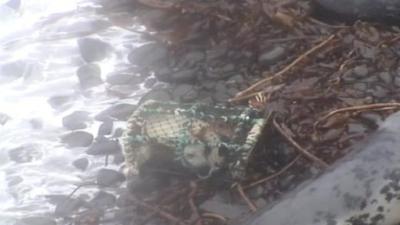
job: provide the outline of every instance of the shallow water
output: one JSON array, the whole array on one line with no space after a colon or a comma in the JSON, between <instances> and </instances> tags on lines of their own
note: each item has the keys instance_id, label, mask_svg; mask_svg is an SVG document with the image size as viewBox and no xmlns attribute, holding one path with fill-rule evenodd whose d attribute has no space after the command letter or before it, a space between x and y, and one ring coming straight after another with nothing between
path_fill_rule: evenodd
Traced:
<instances>
[{"instance_id":1,"label":"shallow water","mask_svg":"<svg viewBox=\"0 0 400 225\"><path fill-rule=\"evenodd\" d=\"M68 149L60 142L59 137L68 132L62 125L62 117L78 110L82 110L94 115L111 105L122 100L108 95L104 84L91 89L83 91L80 87L76 72L77 68L84 64L78 50L77 39L89 34L93 37L99 37L112 45L112 55L98 63L101 67L103 81L108 73L118 67L129 66L125 59L128 51L140 42L139 37L133 33L107 23L107 20L94 12L97 6L89 2L74 0L57 1L45 0L23 1L18 11L6 6L6 1L0 1L0 71L0 117L4 114L11 118L4 125L0 125L0 202L0 225L11 224L18 218L49 213L54 210L54 206L47 203L45 195L68 194L79 184L90 179L98 165L104 164L104 159L91 158L87 171L82 172L72 165L72 161L85 155L85 148ZM63 96L70 100L59 108L52 107L47 100L55 96ZM86 130L96 135L99 122L91 120ZM18 160L13 159L10 152L23 146ZM137 102L137 97L124 98L123 102L133 103ZM138 88L131 96L139 96L145 90ZM5 70L10 63L18 66ZM14 77L15 71L20 73Z\"/></svg>"}]
</instances>

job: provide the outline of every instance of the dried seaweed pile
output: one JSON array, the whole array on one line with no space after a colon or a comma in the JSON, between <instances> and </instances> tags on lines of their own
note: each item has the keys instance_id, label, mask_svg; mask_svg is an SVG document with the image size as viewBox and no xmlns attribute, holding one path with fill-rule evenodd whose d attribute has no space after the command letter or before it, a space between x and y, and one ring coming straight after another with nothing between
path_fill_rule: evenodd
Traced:
<instances>
[{"instance_id":1,"label":"dried seaweed pile","mask_svg":"<svg viewBox=\"0 0 400 225\"><path fill-rule=\"evenodd\" d=\"M285 191L292 188L317 168L325 168L350 151L350 147L376 128L381 120L400 107L400 75L398 58L400 53L399 28L377 24L360 22L350 25L327 24L311 17L312 7L309 1L265 1L247 0L203 1L183 0L179 1L137 0L132 14L147 27L145 37L168 49L167 57L153 64L146 63L146 68L151 68L158 80L171 84L165 90L170 91L182 84L191 84L199 93L192 99L187 96L180 97L180 101L198 101L223 102L231 104L248 104L266 112L270 117L270 131L266 132L265 140L266 144L259 152L253 164L254 175L245 184L233 186L240 202L245 202L253 212L261 205L267 204L269 200L278 198ZM176 188L166 200L161 194L149 201L158 207L139 204L147 216L140 224L146 224L153 215L158 215L170 224L196 224L225 223L227 219L221 215L198 208L198 204L214 193L195 182L181 181L184 187ZM255 196L247 190L261 189ZM190 71L191 77L181 71ZM258 204L260 199L264 199L263 203ZM225 85L211 86L216 83Z\"/></svg>"}]
</instances>

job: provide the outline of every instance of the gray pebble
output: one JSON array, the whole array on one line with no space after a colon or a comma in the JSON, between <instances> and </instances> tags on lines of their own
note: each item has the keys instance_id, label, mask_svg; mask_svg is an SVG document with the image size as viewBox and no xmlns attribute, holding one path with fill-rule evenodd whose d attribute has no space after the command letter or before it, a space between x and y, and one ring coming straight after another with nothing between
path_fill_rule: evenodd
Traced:
<instances>
[{"instance_id":1,"label":"gray pebble","mask_svg":"<svg viewBox=\"0 0 400 225\"><path fill-rule=\"evenodd\" d=\"M101 112L95 116L95 119L100 121L104 121L112 119L118 119L116 120L126 121L133 112L137 107L136 105L129 104L125 103L121 103L109 107Z\"/></svg>"},{"instance_id":2,"label":"gray pebble","mask_svg":"<svg viewBox=\"0 0 400 225\"><path fill-rule=\"evenodd\" d=\"M190 69L185 69L187 70L175 71L166 71L159 73L157 73L155 74L158 80L163 82L172 83L194 83L197 79L197 74L196 70Z\"/></svg>"},{"instance_id":3,"label":"gray pebble","mask_svg":"<svg viewBox=\"0 0 400 225\"><path fill-rule=\"evenodd\" d=\"M171 101L172 99L170 93L165 90L161 89L156 89L158 88L153 87L153 90L152 90L147 93L141 98L140 103L142 103L148 100L165 101Z\"/></svg>"},{"instance_id":4,"label":"gray pebble","mask_svg":"<svg viewBox=\"0 0 400 225\"><path fill-rule=\"evenodd\" d=\"M93 140L93 135L87 132L83 131L74 131L64 135L61 137L61 141L67 145L69 147L89 147Z\"/></svg>"},{"instance_id":5,"label":"gray pebble","mask_svg":"<svg viewBox=\"0 0 400 225\"><path fill-rule=\"evenodd\" d=\"M181 102L187 102L194 101L198 96L198 92L194 86L186 84L181 84L183 85L179 85L175 88L173 90L172 94L174 101Z\"/></svg>"},{"instance_id":6,"label":"gray pebble","mask_svg":"<svg viewBox=\"0 0 400 225\"><path fill-rule=\"evenodd\" d=\"M83 129L87 127L86 123L89 119L90 121L89 113L84 111L76 111L66 116L62 119L63 126L67 129L72 130Z\"/></svg>"},{"instance_id":7,"label":"gray pebble","mask_svg":"<svg viewBox=\"0 0 400 225\"><path fill-rule=\"evenodd\" d=\"M77 70L77 74L81 87L84 89L90 88L96 86L101 85L103 82L101 78L101 71L100 67L96 64L86 64L82 66Z\"/></svg>"},{"instance_id":8,"label":"gray pebble","mask_svg":"<svg viewBox=\"0 0 400 225\"><path fill-rule=\"evenodd\" d=\"M393 79L392 75L388 72L382 72L379 74L379 78L385 83L389 85L392 84Z\"/></svg>"},{"instance_id":9,"label":"gray pebble","mask_svg":"<svg viewBox=\"0 0 400 225\"><path fill-rule=\"evenodd\" d=\"M99 191L95 196L89 203L90 204L96 208L100 209L104 209L111 208L115 205L116 201L116 197L113 195L107 192L101 191Z\"/></svg>"},{"instance_id":10,"label":"gray pebble","mask_svg":"<svg viewBox=\"0 0 400 225\"><path fill-rule=\"evenodd\" d=\"M105 120L100 126L98 130L98 136L110 135L112 133L113 127L113 121L111 120Z\"/></svg>"},{"instance_id":11,"label":"gray pebble","mask_svg":"<svg viewBox=\"0 0 400 225\"><path fill-rule=\"evenodd\" d=\"M115 154L121 152L121 147L118 141L116 140L111 140L104 137L100 137L95 140L95 141L89 148L86 152L87 154L92 155L104 155Z\"/></svg>"},{"instance_id":12,"label":"gray pebble","mask_svg":"<svg viewBox=\"0 0 400 225\"><path fill-rule=\"evenodd\" d=\"M160 44L158 43L149 43L151 44L146 44L135 49L130 53L129 52L128 58L129 62L140 67L150 67L154 65L159 64L164 60L166 59L168 52L166 48Z\"/></svg>"},{"instance_id":13,"label":"gray pebble","mask_svg":"<svg viewBox=\"0 0 400 225\"><path fill-rule=\"evenodd\" d=\"M97 180L97 184L100 186L108 187L122 182L125 181L125 176L121 173L117 171L109 169L100 169L98 172L96 180Z\"/></svg>"},{"instance_id":14,"label":"gray pebble","mask_svg":"<svg viewBox=\"0 0 400 225\"><path fill-rule=\"evenodd\" d=\"M286 54L286 50L283 47L279 46L275 46L275 47L260 54L260 55L258 58L258 62L263 65L271 65L275 63L284 58Z\"/></svg>"},{"instance_id":15,"label":"gray pebble","mask_svg":"<svg viewBox=\"0 0 400 225\"><path fill-rule=\"evenodd\" d=\"M82 58L87 62L91 62L100 61L104 59L108 56L112 49L112 47L107 43L98 39L94 38L82 38L77 41Z\"/></svg>"},{"instance_id":16,"label":"gray pebble","mask_svg":"<svg viewBox=\"0 0 400 225\"><path fill-rule=\"evenodd\" d=\"M82 206L84 205L84 201L77 199L68 198L68 199L59 202L56 206L55 211L54 213L56 217L67 217L72 216L72 214L76 211Z\"/></svg>"},{"instance_id":17,"label":"gray pebble","mask_svg":"<svg viewBox=\"0 0 400 225\"><path fill-rule=\"evenodd\" d=\"M368 75L369 71L367 65L363 64L365 65L361 65L354 67L353 71L355 76L360 77L366 77L364 76Z\"/></svg>"},{"instance_id":18,"label":"gray pebble","mask_svg":"<svg viewBox=\"0 0 400 225\"><path fill-rule=\"evenodd\" d=\"M49 98L47 102L49 103L52 108L57 109L58 109L68 104L74 98L71 96L53 96Z\"/></svg>"},{"instance_id":19,"label":"gray pebble","mask_svg":"<svg viewBox=\"0 0 400 225\"><path fill-rule=\"evenodd\" d=\"M106 82L113 85L137 85L141 83L143 81L144 77L138 75L124 74L119 73L117 74L112 74L108 76L107 75Z\"/></svg>"},{"instance_id":20,"label":"gray pebble","mask_svg":"<svg viewBox=\"0 0 400 225\"><path fill-rule=\"evenodd\" d=\"M71 164L77 168L83 171L87 169L85 168L87 168L89 164L89 160L86 158L81 158L79 159L78 159L72 162L74 163Z\"/></svg>"}]
</instances>

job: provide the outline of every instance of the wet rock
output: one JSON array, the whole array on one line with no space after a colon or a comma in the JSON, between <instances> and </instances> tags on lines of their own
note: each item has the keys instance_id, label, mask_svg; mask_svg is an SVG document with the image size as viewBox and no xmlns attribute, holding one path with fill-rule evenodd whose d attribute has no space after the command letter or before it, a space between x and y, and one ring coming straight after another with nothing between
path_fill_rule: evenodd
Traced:
<instances>
[{"instance_id":1,"label":"wet rock","mask_svg":"<svg viewBox=\"0 0 400 225\"><path fill-rule=\"evenodd\" d=\"M157 82L156 78L152 77L147 79L146 79L144 83L144 87L146 88L150 88L154 86L153 85Z\"/></svg>"},{"instance_id":2,"label":"wet rock","mask_svg":"<svg viewBox=\"0 0 400 225\"><path fill-rule=\"evenodd\" d=\"M72 100L72 97L70 96L53 96L48 99L48 102L54 109L58 109L64 106Z\"/></svg>"},{"instance_id":3,"label":"wet rock","mask_svg":"<svg viewBox=\"0 0 400 225\"><path fill-rule=\"evenodd\" d=\"M41 157L43 155L42 154L38 148L38 147L32 144L28 144L26 145L25 145L9 150L8 155L10 159L11 160L17 163L25 163L30 162Z\"/></svg>"},{"instance_id":4,"label":"wet rock","mask_svg":"<svg viewBox=\"0 0 400 225\"><path fill-rule=\"evenodd\" d=\"M138 89L138 87L134 87L130 85L114 85L112 86L107 88L107 90L108 94L121 98L125 98L130 96L134 91Z\"/></svg>"},{"instance_id":5,"label":"wet rock","mask_svg":"<svg viewBox=\"0 0 400 225\"><path fill-rule=\"evenodd\" d=\"M259 185L257 186L256 186L252 188L251 188L246 192L251 199L257 199L261 197L264 192L264 188L260 185Z\"/></svg>"},{"instance_id":6,"label":"wet rock","mask_svg":"<svg viewBox=\"0 0 400 225\"><path fill-rule=\"evenodd\" d=\"M89 148L86 152L87 154L92 155L106 155L115 154L121 152L121 147L118 141L116 140L111 140L104 137L100 137L95 140L95 141Z\"/></svg>"},{"instance_id":7,"label":"wet rock","mask_svg":"<svg viewBox=\"0 0 400 225\"><path fill-rule=\"evenodd\" d=\"M382 98L388 96L389 90L388 90L385 88L379 85L376 86L372 89L369 90L369 94L370 92L374 97L378 98Z\"/></svg>"},{"instance_id":8,"label":"wet rock","mask_svg":"<svg viewBox=\"0 0 400 225\"><path fill-rule=\"evenodd\" d=\"M176 71L172 71L166 70L168 71L162 71L155 74L155 75L159 81L170 83L194 83L197 79L197 75L198 77L196 70L192 69L185 69L187 70Z\"/></svg>"},{"instance_id":9,"label":"wet rock","mask_svg":"<svg viewBox=\"0 0 400 225\"><path fill-rule=\"evenodd\" d=\"M108 56L111 51L112 47L107 43L98 39L94 38L82 38L77 40L81 56L87 62L91 62L100 61L104 59Z\"/></svg>"},{"instance_id":10,"label":"wet rock","mask_svg":"<svg viewBox=\"0 0 400 225\"><path fill-rule=\"evenodd\" d=\"M7 114L1 113L0 114L0 125L4 125L11 119Z\"/></svg>"},{"instance_id":11,"label":"wet rock","mask_svg":"<svg viewBox=\"0 0 400 225\"><path fill-rule=\"evenodd\" d=\"M113 121L111 120L105 120L100 126L98 130L98 136L110 135L112 133L113 127Z\"/></svg>"},{"instance_id":12,"label":"wet rock","mask_svg":"<svg viewBox=\"0 0 400 225\"><path fill-rule=\"evenodd\" d=\"M124 74L114 74L107 76L106 81L106 82L113 85L137 85L143 82L144 77L138 75Z\"/></svg>"},{"instance_id":13,"label":"wet rock","mask_svg":"<svg viewBox=\"0 0 400 225\"><path fill-rule=\"evenodd\" d=\"M113 136L111 137L115 138L118 138L122 136L124 131L122 128L117 128L114 132Z\"/></svg>"},{"instance_id":14,"label":"wet rock","mask_svg":"<svg viewBox=\"0 0 400 225\"><path fill-rule=\"evenodd\" d=\"M61 141L67 145L69 147L88 147L93 141L93 135L87 132L83 131L74 131L64 135L61 137Z\"/></svg>"},{"instance_id":15,"label":"wet rock","mask_svg":"<svg viewBox=\"0 0 400 225\"><path fill-rule=\"evenodd\" d=\"M71 164L77 168L83 171L87 169L85 168L87 168L89 164L89 160L86 158L81 158L79 159L78 159L72 162L74 163Z\"/></svg>"},{"instance_id":16,"label":"wet rock","mask_svg":"<svg viewBox=\"0 0 400 225\"><path fill-rule=\"evenodd\" d=\"M97 183L100 187L101 186L107 187L115 185L124 181L125 181L125 176L121 173L117 171L109 169L100 169L97 174L97 179L96 177Z\"/></svg>"},{"instance_id":17,"label":"wet rock","mask_svg":"<svg viewBox=\"0 0 400 225\"><path fill-rule=\"evenodd\" d=\"M66 116L62 119L62 123L65 128L71 130L83 129L87 127L86 123L89 119L90 121L89 113L84 111L76 111Z\"/></svg>"},{"instance_id":18,"label":"wet rock","mask_svg":"<svg viewBox=\"0 0 400 225\"><path fill-rule=\"evenodd\" d=\"M155 87L153 87L153 90L149 92L141 98L140 103L140 104L148 100L165 101L171 101L172 99L172 98L169 92L163 89L159 89Z\"/></svg>"},{"instance_id":19,"label":"wet rock","mask_svg":"<svg viewBox=\"0 0 400 225\"><path fill-rule=\"evenodd\" d=\"M95 119L100 121L104 121L112 119L118 119L116 120L126 121L133 112L137 107L138 106L130 104L124 103L119 103L121 104L114 105L104 110L97 115L96 114Z\"/></svg>"},{"instance_id":20,"label":"wet rock","mask_svg":"<svg viewBox=\"0 0 400 225\"><path fill-rule=\"evenodd\" d=\"M279 46L274 46L273 48L262 53L260 55L258 58L258 62L262 65L266 65L266 66L274 64L279 61L283 59L286 55L286 51L283 47Z\"/></svg>"},{"instance_id":21,"label":"wet rock","mask_svg":"<svg viewBox=\"0 0 400 225\"><path fill-rule=\"evenodd\" d=\"M355 76L358 77L363 77L367 76L369 71L368 72L368 68L367 65L363 64L365 65L361 65L354 67L353 71Z\"/></svg>"},{"instance_id":22,"label":"wet rock","mask_svg":"<svg viewBox=\"0 0 400 225\"><path fill-rule=\"evenodd\" d=\"M318 0L314 1L315 5L315 13L318 17L323 18L327 20L336 20L348 22L353 22L358 19L381 22L391 24L400 22L400 2L396 0Z\"/></svg>"},{"instance_id":23,"label":"wet rock","mask_svg":"<svg viewBox=\"0 0 400 225\"><path fill-rule=\"evenodd\" d=\"M174 101L181 102L187 102L194 101L198 96L198 92L195 87L195 86L184 84L180 85L179 85L175 88L173 90L172 94Z\"/></svg>"},{"instance_id":24,"label":"wet rock","mask_svg":"<svg viewBox=\"0 0 400 225\"><path fill-rule=\"evenodd\" d=\"M225 102L232 96L229 91L224 82L219 82L218 84L217 82L215 89L215 93L213 97L216 102Z\"/></svg>"},{"instance_id":25,"label":"wet rock","mask_svg":"<svg viewBox=\"0 0 400 225\"><path fill-rule=\"evenodd\" d=\"M368 87L368 85L366 83L358 82L354 84L353 88L359 91L365 91Z\"/></svg>"},{"instance_id":26,"label":"wet rock","mask_svg":"<svg viewBox=\"0 0 400 225\"><path fill-rule=\"evenodd\" d=\"M86 64L82 66L77 70L77 74L81 87L84 89L90 88L96 86L101 85L103 82L101 78L101 71L100 67L96 64Z\"/></svg>"},{"instance_id":27,"label":"wet rock","mask_svg":"<svg viewBox=\"0 0 400 225\"><path fill-rule=\"evenodd\" d=\"M68 217L70 216L82 206L83 206L85 202L79 199L68 198L63 201L60 201L56 206L55 211L54 213L56 217Z\"/></svg>"},{"instance_id":28,"label":"wet rock","mask_svg":"<svg viewBox=\"0 0 400 225\"><path fill-rule=\"evenodd\" d=\"M395 76L394 83L397 87L400 87L400 76L396 76L398 77L396 77Z\"/></svg>"},{"instance_id":29,"label":"wet rock","mask_svg":"<svg viewBox=\"0 0 400 225\"><path fill-rule=\"evenodd\" d=\"M248 207L247 209L245 205L233 204L229 203L231 202L225 202L227 201L223 199L219 196L217 195L212 198L206 201L199 206L200 209L215 213L224 217L227 218L233 219L234 218L239 218L247 213L248 213Z\"/></svg>"},{"instance_id":30,"label":"wet rock","mask_svg":"<svg viewBox=\"0 0 400 225\"><path fill-rule=\"evenodd\" d=\"M388 85L392 84L393 80L393 79L392 75L388 72L381 72L379 75L379 77L384 83Z\"/></svg>"},{"instance_id":31,"label":"wet rock","mask_svg":"<svg viewBox=\"0 0 400 225\"><path fill-rule=\"evenodd\" d=\"M111 208L115 205L116 201L116 197L108 192L100 191L95 196L89 203L90 204L94 206L95 208L102 209Z\"/></svg>"},{"instance_id":32,"label":"wet rock","mask_svg":"<svg viewBox=\"0 0 400 225\"><path fill-rule=\"evenodd\" d=\"M162 62L166 59L168 52L166 48L160 44L156 43L151 43L139 47L135 49L128 55L128 59L132 64L137 65L140 67L151 67L151 66L163 64Z\"/></svg>"},{"instance_id":33,"label":"wet rock","mask_svg":"<svg viewBox=\"0 0 400 225\"><path fill-rule=\"evenodd\" d=\"M56 223L54 219L47 217L41 217L37 216L39 217L30 217L21 219L17 221L14 225L56 225Z\"/></svg>"},{"instance_id":34,"label":"wet rock","mask_svg":"<svg viewBox=\"0 0 400 225\"><path fill-rule=\"evenodd\" d=\"M189 67L193 66L198 63L204 60L206 56L204 52L198 51L188 52L184 57L184 59L186 66L190 66Z\"/></svg>"},{"instance_id":35,"label":"wet rock","mask_svg":"<svg viewBox=\"0 0 400 225\"><path fill-rule=\"evenodd\" d=\"M113 164L119 165L123 163L125 159L123 153L121 152L118 153L113 155Z\"/></svg>"}]
</instances>

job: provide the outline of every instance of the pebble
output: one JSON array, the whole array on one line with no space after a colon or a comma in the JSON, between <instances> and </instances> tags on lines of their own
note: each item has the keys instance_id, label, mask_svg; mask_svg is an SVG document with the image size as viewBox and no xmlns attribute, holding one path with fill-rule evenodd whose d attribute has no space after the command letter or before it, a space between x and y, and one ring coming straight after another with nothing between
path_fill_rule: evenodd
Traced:
<instances>
[{"instance_id":1,"label":"pebble","mask_svg":"<svg viewBox=\"0 0 400 225\"><path fill-rule=\"evenodd\" d=\"M390 92L385 88L379 85L375 86L372 90L371 88L369 92L375 97L378 98L382 98L388 96L388 92Z\"/></svg>"},{"instance_id":2,"label":"pebble","mask_svg":"<svg viewBox=\"0 0 400 225\"><path fill-rule=\"evenodd\" d=\"M148 100L165 101L165 102L173 100L172 99L172 97L170 93L163 89L159 89L155 87L153 87L153 89L147 93L141 98L140 103L140 104L147 101Z\"/></svg>"},{"instance_id":3,"label":"pebble","mask_svg":"<svg viewBox=\"0 0 400 225\"><path fill-rule=\"evenodd\" d=\"M62 123L65 128L71 130L83 129L87 127L86 123L89 119L90 121L89 113L85 111L76 111L66 116L62 119Z\"/></svg>"},{"instance_id":4,"label":"pebble","mask_svg":"<svg viewBox=\"0 0 400 225\"><path fill-rule=\"evenodd\" d=\"M112 86L107 88L107 92L111 95L121 98L125 98L130 96L135 90L139 88L137 86L136 88L130 85L114 85Z\"/></svg>"},{"instance_id":5,"label":"pebble","mask_svg":"<svg viewBox=\"0 0 400 225\"><path fill-rule=\"evenodd\" d=\"M196 100L196 99L198 96L198 92L195 87L196 86L185 84L181 84L183 85L178 85L177 87L173 89L172 94L174 101L179 102L190 102Z\"/></svg>"},{"instance_id":6,"label":"pebble","mask_svg":"<svg viewBox=\"0 0 400 225\"><path fill-rule=\"evenodd\" d=\"M97 178L96 179L99 186L107 187L115 185L124 181L125 181L125 176L121 173L117 171L109 169L100 169L97 174Z\"/></svg>"},{"instance_id":7,"label":"pebble","mask_svg":"<svg viewBox=\"0 0 400 225\"><path fill-rule=\"evenodd\" d=\"M196 70L192 69L187 69L183 70L174 72L170 71L163 71L155 74L155 75L159 81L170 83L193 83L197 81L197 74Z\"/></svg>"},{"instance_id":8,"label":"pebble","mask_svg":"<svg viewBox=\"0 0 400 225\"><path fill-rule=\"evenodd\" d=\"M246 205L238 204L232 204L229 202L227 202L219 196L215 195L214 197L202 203L199 207L199 209L208 211L224 217L230 219L239 218L246 215L248 213L248 209Z\"/></svg>"},{"instance_id":9,"label":"pebble","mask_svg":"<svg viewBox=\"0 0 400 225\"><path fill-rule=\"evenodd\" d=\"M108 83L114 85L137 85L143 82L144 78L143 76L119 73L115 74L114 74L107 76L106 81Z\"/></svg>"},{"instance_id":10,"label":"pebble","mask_svg":"<svg viewBox=\"0 0 400 225\"><path fill-rule=\"evenodd\" d=\"M116 203L116 197L113 195L107 192L103 191L99 191L95 196L89 203L90 204L94 206L95 208L102 209L112 208Z\"/></svg>"},{"instance_id":11,"label":"pebble","mask_svg":"<svg viewBox=\"0 0 400 225\"><path fill-rule=\"evenodd\" d=\"M58 202L57 206L56 204L54 215L57 217L68 217L70 216L82 206L83 206L85 202L84 201L80 199L69 198L65 200Z\"/></svg>"},{"instance_id":12,"label":"pebble","mask_svg":"<svg viewBox=\"0 0 400 225\"><path fill-rule=\"evenodd\" d=\"M113 127L113 121L111 120L106 120L104 121L103 121L101 125L99 127L98 132L98 136L110 135L112 133Z\"/></svg>"},{"instance_id":13,"label":"pebble","mask_svg":"<svg viewBox=\"0 0 400 225\"><path fill-rule=\"evenodd\" d=\"M167 57L168 52L166 48L160 44L158 43L149 43L151 44L146 44L135 49L130 53L129 52L128 58L129 62L140 67L150 67L157 64L162 64L162 61L166 59Z\"/></svg>"},{"instance_id":14,"label":"pebble","mask_svg":"<svg viewBox=\"0 0 400 225\"><path fill-rule=\"evenodd\" d=\"M133 112L138 107L135 105L124 103L120 103L115 105L114 105L104 110L95 116L95 119L100 121L104 121L112 119L118 119L116 120L126 121Z\"/></svg>"},{"instance_id":15,"label":"pebble","mask_svg":"<svg viewBox=\"0 0 400 225\"><path fill-rule=\"evenodd\" d=\"M72 162L74 163L71 164L77 168L83 171L86 170L89 164L89 160L86 158L80 158L78 159Z\"/></svg>"},{"instance_id":16,"label":"pebble","mask_svg":"<svg viewBox=\"0 0 400 225\"><path fill-rule=\"evenodd\" d=\"M360 77L364 77L368 75L369 71L367 65L363 64L365 65L361 65L354 67L353 71L355 76Z\"/></svg>"},{"instance_id":17,"label":"pebble","mask_svg":"<svg viewBox=\"0 0 400 225\"><path fill-rule=\"evenodd\" d=\"M264 188L260 185L258 185L256 186L252 188L251 188L246 192L251 199L257 199L261 197L264 192Z\"/></svg>"},{"instance_id":18,"label":"pebble","mask_svg":"<svg viewBox=\"0 0 400 225\"><path fill-rule=\"evenodd\" d=\"M381 72L379 75L379 77L385 84L390 85L392 84L393 78L389 72Z\"/></svg>"},{"instance_id":19,"label":"pebble","mask_svg":"<svg viewBox=\"0 0 400 225\"><path fill-rule=\"evenodd\" d=\"M61 137L61 141L67 145L69 147L86 147L90 146L93 141L93 135L85 131L73 131L69 133L64 135Z\"/></svg>"},{"instance_id":20,"label":"pebble","mask_svg":"<svg viewBox=\"0 0 400 225\"><path fill-rule=\"evenodd\" d=\"M100 67L96 64L86 64L82 66L77 70L77 77L78 75L79 82L82 88L85 89L97 86L102 84L103 82L101 78L101 71Z\"/></svg>"},{"instance_id":21,"label":"pebble","mask_svg":"<svg viewBox=\"0 0 400 225\"><path fill-rule=\"evenodd\" d=\"M188 67L194 66L196 64L204 60L206 56L205 53L204 53L200 51L194 51L187 53L184 57L184 59Z\"/></svg>"},{"instance_id":22,"label":"pebble","mask_svg":"<svg viewBox=\"0 0 400 225\"><path fill-rule=\"evenodd\" d=\"M263 65L267 65L268 66L276 63L284 58L286 54L286 50L282 47L280 46L276 46L271 49L260 54L260 55L258 58L258 62Z\"/></svg>"},{"instance_id":23,"label":"pebble","mask_svg":"<svg viewBox=\"0 0 400 225\"><path fill-rule=\"evenodd\" d=\"M394 84L397 86L395 87L399 87L400 89L400 76L396 76L398 77L395 77Z\"/></svg>"},{"instance_id":24,"label":"pebble","mask_svg":"<svg viewBox=\"0 0 400 225\"><path fill-rule=\"evenodd\" d=\"M116 154L120 152L121 152L121 147L118 141L119 140L111 140L107 138L103 137L98 137L94 142L89 148L86 152L89 155L105 155Z\"/></svg>"},{"instance_id":25,"label":"pebble","mask_svg":"<svg viewBox=\"0 0 400 225\"><path fill-rule=\"evenodd\" d=\"M113 155L113 164L118 165L122 164L123 163L125 159L123 154L124 153L120 152Z\"/></svg>"},{"instance_id":26,"label":"pebble","mask_svg":"<svg viewBox=\"0 0 400 225\"><path fill-rule=\"evenodd\" d=\"M108 56L111 51L112 47L107 43L101 40L94 38L82 38L77 41L82 58L87 62L91 62L100 61L104 59Z\"/></svg>"},{"instance_id":27,"label":"pebble","mask_svg":"<svg viewBox=\"0 0 400 225\"><path fill-rule=\"evenodd\" d=\"M47 217L38 216L34 217L29 217L18 220L14 225L56 225L56 223L54 219Z\"/></svg>"}]
</instances>

